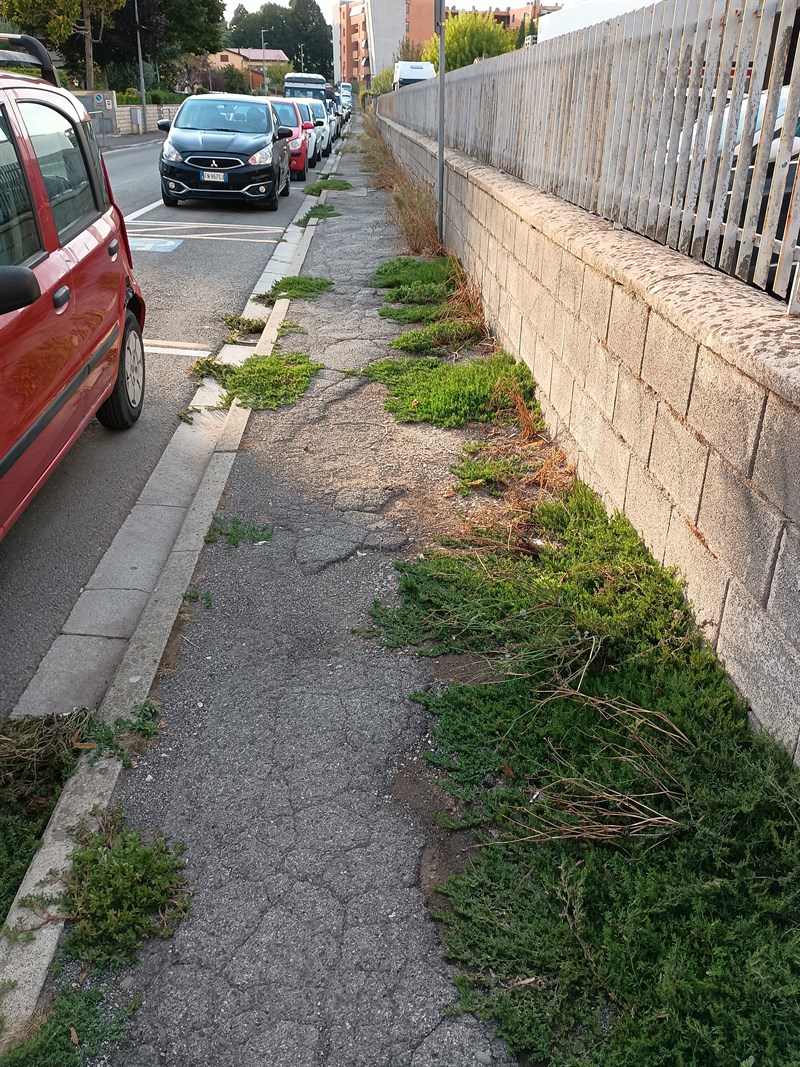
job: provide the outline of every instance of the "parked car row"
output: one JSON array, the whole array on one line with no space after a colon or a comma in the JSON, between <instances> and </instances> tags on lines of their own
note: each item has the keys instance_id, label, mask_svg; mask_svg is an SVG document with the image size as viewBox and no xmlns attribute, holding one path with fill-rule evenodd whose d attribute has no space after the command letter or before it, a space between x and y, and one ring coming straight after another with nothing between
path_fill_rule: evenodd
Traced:
<instances>
[{"instance_id":1,"label":"parked car row","mask_svg":"<svg viewBox=\"0 0 800 1067\"><path fill-rule=\"evenodd\" d=\"M320 75L286 75L285 97L279 98L217 93L190 97L182 103L173 119L160 120L157 126L168 134L160 154L161 191L164 204L173 208L183 200L244 200L276 211L279 196L289 196L291 178L305 182L309 170L330 153L334 144L350 114L338 95L329 98L325 81Z\"/></svg>"}]
</instances>

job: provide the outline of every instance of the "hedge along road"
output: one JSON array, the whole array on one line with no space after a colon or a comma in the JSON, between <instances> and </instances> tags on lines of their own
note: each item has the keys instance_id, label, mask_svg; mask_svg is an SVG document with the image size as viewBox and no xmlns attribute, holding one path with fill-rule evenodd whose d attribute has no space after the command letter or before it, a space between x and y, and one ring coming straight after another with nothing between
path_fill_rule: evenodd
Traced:
<instances>
[{"instance_id":1,"label":"hedge along road","mask_svg":"<svg viewBox=\"0 0 800 1067\"><path fill-rule=\"evenodd\" d=\"M145 339L148 344L145 408L137 426L124 434L113 434L93 421L0 546L0 719L11 711L67 618L79 594L128 513L178 425L177 412L188 406L195 389L186 372L198 351L216 349L228 332L221 319L225 312L241 313L269 258L298 207L303 185L291 182L291 196L280 199L277 213L238 205L220 205L212 209L196 203L168 209L161 204L158 171L158 142L106 152L105 159L115 196L127 219L133 250L134 269L148 304Z\"/></svg>"}]
</instances>

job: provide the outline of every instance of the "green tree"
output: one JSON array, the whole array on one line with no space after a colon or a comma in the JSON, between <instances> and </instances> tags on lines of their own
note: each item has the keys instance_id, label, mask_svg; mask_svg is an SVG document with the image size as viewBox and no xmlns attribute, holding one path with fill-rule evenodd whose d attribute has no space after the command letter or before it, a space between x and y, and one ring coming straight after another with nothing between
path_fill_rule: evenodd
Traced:
<instances>
[{"instance_id":1,"label":"green tree","mask_svg":"<svg viewBox=\"0 0 800 1067\"><path fill-rule=\"evenodd\" d=\"M187 53L198 55L217 52L222 48L223 35L226 29L224 18L224 0L163 0L165 23L165 30L162 54L165 59L175 59Z\"/></svg>"},{"instance_id":2,"label":"green tree","mask_svg":"<svg viewBox=\"0 0 800 1067\"><path fill-rule=\"evenodd\" d=\"M237 48L261 48L263 29L265 47L283 50L296 69L317 73L329 78L332 76L332 36L331 31L316 0L289 0L289 7L271 2L265 3L257 12L249 12L241 3L235 8L229 26L230 46Z\"/></svg>"},{"instance_id":3,"label":"green tree","mask_svg":"<svg viewBox=\"0 0 800 1067\"><path fill-rule=\"evenodd\" d=\"M227 66L223 69L222 76L223 87L225 92L247 94L249 90L247 79L242 71L232 66Z\"/></svg>"},{"instance_id":4,"label":"green tree","mask_svg":"<svg viewBox=\"0 0 800 1067\"><path fill-rule=\"evenodd\" d=\"M445 62L447 72L473 63L476 59L504 54L514 49L514 35L510 33L494 19L490 13L465 12L454 17L448 18L445 23ZM438 73L438 37L434 36L426 44L422 53L422 60L432 62Z\"/></svg>"},{"instance_id":5,"label":"green tree","mask_svg":"<svg viewBox=\"0 0 800 1067\"><path fill-rule=\"evenodd\" d=\"M528 32L526 25L526 18L523 14L523 18L518 30L515 43L515 48L520 49L524 47L525 39Z\"/></svg>"},{"instance_id":6,"label":"green tree","mask_svg":"<svg viewBox=\"0 0 800 1067\"><path fill-rule=\"evenodd\" d=\"M269 88L279 94L283 94L285 76L294 70L293 64L289 62L273 62L267 64L267 76L269 84Z\"/></svg>"},{"instance_id":7,"label":"green tree","mask_svg":"<svg viewBox=\"0 0 800 1067\"><path fill-rule=\"evenodd\" d=\"M0 0L0 17L18 25L26 32L34 34L53 46L60 46L74 37L82 40L85 71L85 85L88 91L95 88L94 59L94 43L102 37L106 21L118 9L124 5L125 0Z\"/></svg>"},{"instance_id":8,"label":"green tree","mask_svg":"<svg viewBox=\"0 0 800 1067\"><path fill-rule=\"evenodd\" d=\"M301 63L306 71L316 73L328 78L332 77L333 71L332 30L326 21L316 0L289 0L289 13L296 37L296 45L293 53L287 53L298 67ZM301 43L303 45L302 56L300 50Z\"/></svg>"},{"instance_id":9,"label":"green tree","mask_svg":"<svg viewBox=\"0 0 800 1067\"><path fill-rule=\"evenodd\" d=\"M404 61L408 61L412 62L421 60L423 45L415 41L411 41L408 37L404 37L400 42L397 50L394 55L394 62Z\"/></svg>"},{"instance_id":10,"label":"green tree","mask_svg":"<svg viewBox=\"0 0 800 1067\"><path fill-rule=\"evenodd\" d=\"M393 83L393 68L387 68L372 76L370 86L370 92L376 95L387 93L392 91Z\"/></svg>"}]
</instances>

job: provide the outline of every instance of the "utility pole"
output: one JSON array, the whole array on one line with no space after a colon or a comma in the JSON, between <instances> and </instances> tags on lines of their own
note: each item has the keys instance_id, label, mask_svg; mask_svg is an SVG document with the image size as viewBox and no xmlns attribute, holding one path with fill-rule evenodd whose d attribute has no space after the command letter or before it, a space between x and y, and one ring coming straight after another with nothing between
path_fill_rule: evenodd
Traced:
<instances>
[{"instance_id":1,"label":"utility pole","mask_svg":"<svg viewBox=\"0 0 800 1067\"><path fill-rule=\"evenodd\" d=\"M141 133L147 133L147 110L146 93L142 52L138 5L138 0L134 0L134 6L139 74L139 85L142 107L142 118Z\"/></svg>"},{"instance_id":2,"label":"utility pole","mask_svg":"<svg viewBox=\"0 0 800 1067\"><path fill-rule=\"evenodd\" d=\"M263 85L264 95L268 96L268 91L267 70L266 61L264 39L266 30L262 28L261 31L262 66Z\"/></svg>"},{"instance_id":3,"label":"utility pole","mask_svg":"<svg viewBox=\"0 0 800 1067\"><path fill-rule=\"evenodd\" d=\"M444 245L444 137L445 115L445 23L446 17L445 0L435 0L435 26L439 39L439 56L438 73L439 87L438 110L438 164L437 187L437 233L440 244Z\"/></svg>"},{"instance_id":4,"label":"utility pole","mask_svg":"<svg viewBox=\"0 0 800 1067\"><path fill-rule=\"evenodd\" d=\"M302 43L300 44L301 66L301 73L304 73L305 68L304 67L304 44Z\"/></svg>"}]
</instances>

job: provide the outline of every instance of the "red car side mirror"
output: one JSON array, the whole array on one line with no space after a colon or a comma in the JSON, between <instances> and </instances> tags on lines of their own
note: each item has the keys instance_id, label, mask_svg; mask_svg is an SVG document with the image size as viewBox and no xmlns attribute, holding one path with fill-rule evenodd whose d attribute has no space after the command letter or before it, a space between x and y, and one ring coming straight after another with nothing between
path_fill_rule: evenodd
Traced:
<instances>
[{"instance_id":1,"label":"red car side mirror","mask_svg":"<svg viewBox=\"0 0 800 1067\"><path fill-rule=\"evenodd\" d=\"M302 129L307 130L314 129L315 124L310 121L304 121L302 125Z\"/></svg>"}]
</instances>

